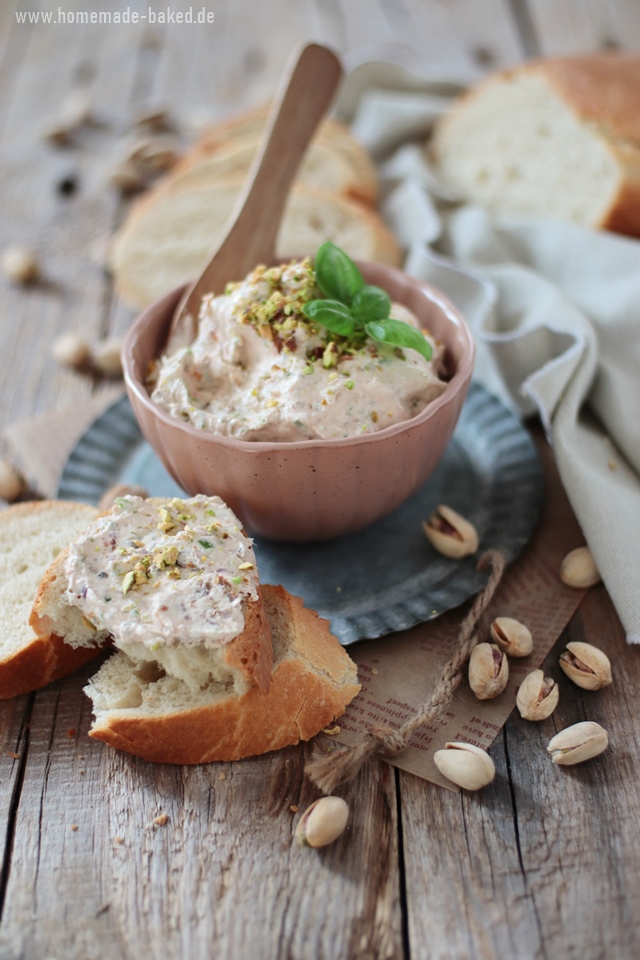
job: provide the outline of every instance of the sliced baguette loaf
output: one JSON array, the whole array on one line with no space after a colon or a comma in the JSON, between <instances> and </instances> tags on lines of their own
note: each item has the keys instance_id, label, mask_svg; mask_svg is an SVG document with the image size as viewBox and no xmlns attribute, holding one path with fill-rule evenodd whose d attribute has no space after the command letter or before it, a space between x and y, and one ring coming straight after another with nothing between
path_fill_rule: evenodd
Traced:
<instances>
[{"instance_id":1,"label":"sliced baguette loaf","mask_svg":"<svg viewBox=\"0 0 640 960\"><path fill-rule=\"evenodd\" d=\"M154 190L135 204L126 222L114 239L111 261L119 294L134 307L143 308L173 288L195 277L205 265L220 239L242 188L242 181L229 181L198 187L185 186L175 192L165 189ZM293 257L312 253L329 238L354 258L398 265L401 257L397 243L378 215L360 204L298 186L291 193L278 240L278 256Z\"/></svg>"},{"instance_id":2,"label":"sliced baguette loaf","mask_svg":"<svg viewBox=\"0 0 640 960\"><path fill-rule=\"evenodd\" d=\"M281 587L263 586L262 591L273 640L274 662L268 694L255 687L243 694L213 680L196 694L186 682L167 676L157 663L136 661L120 652L109 658L85 689L93 704L96 719L89 735L149 761L188 764L237 759L269 751L309 739L342 714L351 700L360 691L355 666L324 621Z\"/></svg>"},{"instance_id":3,"label":"sliced baguette loaf","mask_svg":"<svg viewBox=\"0 0 640 960\"><path fill-rule=\"evenodd\" d=\"M55 632L45 624L35 630L29 623L31 608L41 580L52 559L63 553L68 543L76 538L97 516L97 509L85 504L59 501L40 501L15 505L0 514L0 699L5 699L44 687L50 682L66 675L97 655L102 648L93 633L87 645L68 644L65 626L60 624Z\"/></svg>"},{"instance_id":4,"label":"sliced baguette loaf","mask_svg":"<svg viewBox=\"0 0 640 960\"><path fill-rule=\"evenodd\" d=\"M611 53L541 60L492 76L466 93L436 127L429 149L443 181L461 198L484 205L495 214L536 216L566 219L588 226L640 236L640 53Z\"/></svg>"},{"instance_id":5,"label":"sliced baguette loaf","mask_svg":"<svg viewBox=\"0 0 640 960\"><path fill-rule=\"evenodd\" d=\"M218 497L197 497L185 500L128 496L119 499L110 510L98 516L71 548L64 551L47 570L37 594L30 621L35 631L63 633L72 646L83 646L109 635L116 645L140 662L156 662L171 675L185 680L195 693L212 678L243 693L254 685L265 691L269 687L272 658L269 624L258 587L256 600L249 599L249 589L239 588L236 606L242 604L241 633L221 645L208 645L201 640L207 630L212 631L209 596L236 592L235 588L221 584L226 574L230 579L241 559L250 570L242 570L242 578L257 582L251 545L241 532L237 518ZM140 560L149 572L140 577L143 582L127 588L122 571L140 569ZM162 637L171 602L174 606L176 636L166 643ZM121 633L117 626L131 619L149 626ZM218 559L217 539L230 546L231 561ZM176 551L171 563L162 559L162 553ZM157 588L163 586L165 599L160 604ZM135 615L124 614L127 606L136 607ZM234 569L228 572L227 563L232 561ZM73 582L74 571L78 571L78 582ZM215 526L221 533L207 532Z\"/></svg>"}]
</instances>

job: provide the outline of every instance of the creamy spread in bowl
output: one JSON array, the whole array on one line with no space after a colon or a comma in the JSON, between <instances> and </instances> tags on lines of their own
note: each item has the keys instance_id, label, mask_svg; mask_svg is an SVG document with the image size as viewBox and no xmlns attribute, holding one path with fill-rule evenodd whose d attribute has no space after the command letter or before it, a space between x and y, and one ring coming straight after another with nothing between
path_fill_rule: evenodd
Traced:
<instances>
[{"instance_id":1,"label":"creamy spread in bowl","mask_svg":"<svg viewBox=\"0 0 640 960\"><path fill-rule=\"evenodd\" d=\"M431 361L412 349L402 349L361 337L340 336L303 315L303 307L318 296L312 261L307 259L275 267L257 267L243 282L229 285L224 295L204 298L200 312L198 334L193 343L163 358L152 367L149 384L154 402L169 414L203 431L247 441L298 441L306 439L337 439L370 434L414 417L444 391L442 345L423 331L434 351ZM390 316L420 330L417 319L403 305L393 303Z\"/></svg>"},{"instance_id":2,"label":"creamy spread in bowl","mask_svg":"<svg viewBox=\"0 0 640 960\"><path fill-rule=\"evenodd\" d=\"M109 513L97 519L70 547L65 569L68 578L67 601L81 610L88 623L97 630L105 630L117 638L117 645L134 659L154 661L169 674L200 686L212 677L223 680L220 663L213 652L241 634L244 628L243 602L258 599L258 577L251 539L245 536L235 515L219 497L197 496L189 499L147 500L134 496L120 497Z\"/></svg>"}]
</instances>

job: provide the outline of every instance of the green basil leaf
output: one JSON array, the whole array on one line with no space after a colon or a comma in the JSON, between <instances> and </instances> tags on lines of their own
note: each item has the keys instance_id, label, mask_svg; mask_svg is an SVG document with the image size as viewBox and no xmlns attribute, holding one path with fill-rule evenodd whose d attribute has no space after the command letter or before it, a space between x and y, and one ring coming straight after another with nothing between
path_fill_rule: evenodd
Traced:
<instances>
[{"instance_id":1,"label":"green basil leaf","mask_svg":"<svg viewBox=\"0 0 640 960\"><path fill-rule=\"evenodd\" d=\"M349 336L353 334L355 327L355 322L347 306L335 300L313 300L304 305L303 312L309 319L326 327L333 332L345 336Z\"/></svg>"},{"instance_id":2,"label":"green basil leaf","mask_svg":"<svg viewBox=\"0 0 640 960\"><path fill-rule=\"evenodd\" d=\"M349 306L357 292L364 287L364 280L358 268L348 255L328 240L318 250L315 259L316 282L322 293L330 299L339 301Z\"/></svg>"},{"instance_id":3,"label":"green basil leaf","mask_svg":"<svg viewBox=\"0 0 640 960\"><path fill-rule=\"evenodd\" d=\"M391 346L412 349L420 353L426 360L430 360L432 356L432 348L429 342L419 330L403 321L391 319L370 322L365 324L365 330L368 336L377 341Z\"/></svg>"},{"instance_id":4,"label":"green basil leaf","mask_svg":"<svg viewBox=\"0 0 640 960\"><path fill-rule=\"evenodd\" d=\"M360 321L361 325L369 321L384 320L389 318L391 307L391 301L387 293L379 287L371 285L366 285L356 293L351 304L351 310L356 319Z\"/></svg>"}]
</instances>

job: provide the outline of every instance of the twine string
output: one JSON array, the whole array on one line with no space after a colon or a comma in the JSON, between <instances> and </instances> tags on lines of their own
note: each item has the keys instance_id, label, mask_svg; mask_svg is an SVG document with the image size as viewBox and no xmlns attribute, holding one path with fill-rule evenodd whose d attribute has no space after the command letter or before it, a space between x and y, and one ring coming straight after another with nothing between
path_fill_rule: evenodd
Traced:
<instances>
[{"instance_id":1,"label":"twine string","mask_svg":"<svg viewBox=\"0 0 640 960\"><path fill-rule=\"evenodd\" d=\"M306 766L306 774L323 792L330 793L339 785L347 782L353 778L367 760L374 757L382 759L392 758L405 750L412 735L422 726L439 717L450 702L463 677L463 668L474 646L479 642L481 634L477 630L478 623L485 612L501 580L505 566L504 554L497 550L488 550L479 559L477 567L480 571L490 566L491 572L483 591L478 595L461 625L454 654L442 669L435 687L429 696L418 706L414 714L398 729L370 725L358 742L328 754L316 751Z\"/></svg>"}]
</instances>

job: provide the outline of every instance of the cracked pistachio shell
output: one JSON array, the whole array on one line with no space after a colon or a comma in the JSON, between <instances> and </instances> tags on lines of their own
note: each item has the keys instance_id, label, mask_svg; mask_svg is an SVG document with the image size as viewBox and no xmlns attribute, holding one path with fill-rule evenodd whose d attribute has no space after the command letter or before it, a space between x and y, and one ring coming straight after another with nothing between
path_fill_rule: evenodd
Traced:
<instances>
[{"instance_id":1,"label":"cracked pistachio shell","mask_svg":"<svg viewBox=\"0 0 640 960\"><path fill-rule=\"evenodd\" d=\"M2 251L1 263L4 274L12 283L26 285L34 283L41 277L41 269L37 252L30 247L18 245L10 245Z\"/></svg>"},{"instance_id":2,"label":"cracked pistachio shell","mask_svg":"<svg viewBox=\"0 0 640 960\"><path fill-rule=\"evenodd\" d=\"M560 572L560 578L566 585L577 588L587 588L599 582L601 578L589 548L584 546L573 550L567 554L562 562Z\"/></svg>"},{"instance_id":3,"label":"cracked pistachio shell","mask_svg":"<svg viewBox=\"0 0 640 960\"><path fill-rule=\"evenodd\" d=\"M89 344L77 333L70 331L56 338L53 342L51 352L54 359L59 363L67 367L78 370L83 370L89 367L92 359L92 353Z\"/></svg>"},{"instance_id":4,"label":"cracked pistachio shell","mask_svg":"<svg viewBox=\"0 0 640 960\"><path fill-rule=\"evenodd\" d=\"M300 845L318 848L330 844L342 834L346 826L349 814L348 804L341 798L333 796L327 796L317 800L305 811L298 824L295 835Z\"/></svg>"},{"instance_id":5,"label":"cracked pistachio shell","mask_svg":"<svg viewBox=\"0 0 640 960\"><path fill-rule=\"evenodd\" d=\"M427 521L423 522L423 529L426 536L434 548L444 555L453 558L461 558L476 552L479 544L477 532L472 524L455 511L445 505L439 505Z\"/></svg>"},{"instance_id":6,"label":"cracked pistachio shell","mask_svg":"<svg viewBox=\"0 0 640 960\"><path fill-rule=\"evenodd\" d=\"M497 645L484 642L476 645L473 649L470 657L468 674L469 684L476 697L482 700L495 698L504 691L508 681L509 673L508 661L506 656Z\"/></svg>"},{"instance_id":7,"label":"cracked pistachio shell","mask_svg":"<svg viewBox=\"0 0 640 960\"><path fill-rule=\"evenodd\" d=\"M516 657L526 657L531 653L533 646L533 639L531 633L527 627L516 619L505 617L499 617L494 620L490 628L491 639L509 656Z\"/></svg>"},{"instance_id":8,"label":"cracked pistachio shell","mask_svg":"<svg viewBox=\"0 0 640 960\"><path fill-rule=\"evenodd\" d=\"M8 460L0 459L0 498L10 503L16 500L23 492L26 488L27 484L21 473Z\"/></svg>"},{"instance_id":9,"label":"cracked pistachio shell","mask_svg":"<svg viewBox=\"0 0 640 960\"><path fill-rule=\"evenodd\" d=\"M114 379L122 377L122 340L118 338L108 338L97 343L94 350L93 358L95 367L99 373L106 377Z\"/></svg>"},{"instance_id":10,"label":"cracked pistachio shell","mask_svg":"<svg viewBox=\"0 0 640 960\"><path fill-rule=\"evenodd\" d=\"M526 676L519 688L516 699L516 704L521 716L526 720L538 721L548 718L555 709L559 700L559 689L557 683L551 678L545 678L542 670L536 669Z\"/></svg>"},{"instance_id":11,"label":"cracked pistachio shell","mask_svg":"<svg viewBox=\"0 0 640 960\"><path fill-rule=\"evenodd\" d=\"M592 690L597 690L607 686L612 683L611 665L609 659L601 650L590 644L578 641L567 643L566 650L561 654L559 660L562 670L572 681L583 689Z\"/></svg>"},{"instance_id":12,"label":"cracked pistachio shell","mask_svg":"<svg viewBox=\"0 0 640 960\"><path fill-rule=\"evenodd\" d=\"M490 756L483 750L472 744L461 742L446 742L444 749L438 750L434 755L434 762L442 774L457 785L467 790L478 790L490 783L495 778L495 766Z\"/></svg>"},{"instance_id":13,"label":"cracked pistachio shell","mask_svg":"<svg viewBox=\"0 0 640 960\"><path fill-rule=\"evenodd\" d=\"M554 762L561 765L572 765L592 758L603 752L608 747L608 734L597 722L585 721L573 725L565 729L552 738L547 748Z\"/></svg>"}]
</instances>

